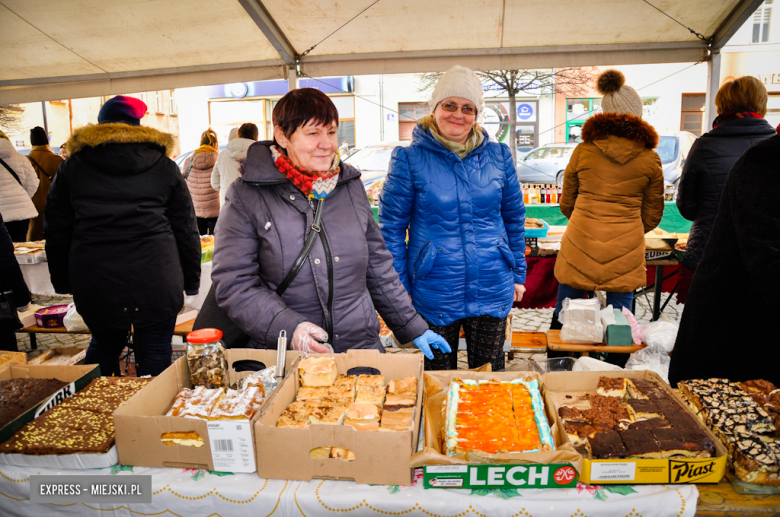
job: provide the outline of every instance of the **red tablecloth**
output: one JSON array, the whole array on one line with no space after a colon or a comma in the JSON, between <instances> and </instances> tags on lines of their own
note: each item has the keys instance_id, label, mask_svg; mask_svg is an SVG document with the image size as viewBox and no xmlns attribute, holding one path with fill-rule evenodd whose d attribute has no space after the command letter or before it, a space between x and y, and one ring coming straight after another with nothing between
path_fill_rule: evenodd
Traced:
<instances>
[{"instance_id":1,"label":"red tablecloth","mask_svg":"<svg viewBox=\"0 0 780 517\"><path fill-rule=\"evenodd\" d=\"M554 276L555 256L549 257L526 257L527 264L526 285L526 293L521 303L515 303L514 307L523 309L534 308L554 308L557 297L558 283ZM665 280L662 288L663 292L671 292L677 282L677 276ZM655 282L656 267L647 267L647 286ZM664 277L680 267L679 266L665 266L664 271Z\"/></svg>"}]
</instances>

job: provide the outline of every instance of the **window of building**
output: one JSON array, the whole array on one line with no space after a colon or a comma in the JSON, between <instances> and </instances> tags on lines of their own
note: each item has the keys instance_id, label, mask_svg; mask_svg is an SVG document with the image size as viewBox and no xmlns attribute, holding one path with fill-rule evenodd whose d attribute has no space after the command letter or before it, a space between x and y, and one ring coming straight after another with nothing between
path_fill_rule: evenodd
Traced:
<instances>
[{"instance_id":1,"label":"window of building","mask_svg":"<svg viewBox=\"0 0 780 517\"><path fill-rule=\"evenodd\" d=\"M417 103L399 103L399 140L411 140L412 136L412 132L417 121L419 119L430 114L430 106L426 103L419 102Z\"/></svg>"},{"instance_id":2,"label":"window of building","mask_svg":"<svg viewBox=\"0 0 780 517\"><path fill-rule=\"evenodd\" d=\"M177 105L175 97L175 92L174 90L170 90L169 105L169 111L171 116L177 116L178 112Z\"/></svg>"},{"instance_id":3,"label":"window of building","mask_svg":"<svg viewBox=\"0 0 780 517\"><path fill-rule=\"evenodd\" d=\"M155 94L155 103L156 113L159 114L163 114L163 103L162 92L160 91L156 91Z\"/></svg>"},{"instance_id":4,"label":"window of building","mask_svg":"<svg viewBox=\"0 0 780 517\"><path fill-rule=\"evenodd\" d=\"M703 131L703 125L706 94L682 94L680 130L689 132L699 137Z\"/></svg>"},{"instance_id":5,"label":"window of building","mask_svg":"<svg viewBox=\"0 0 780 517\"><path fill-rule=\"evenodd\" d=\"M755 12L753 18L753 26L752 43L764 43L768 42L769 38L771 15L773 0L766 0Z\"/></svg>"}]
</instances>

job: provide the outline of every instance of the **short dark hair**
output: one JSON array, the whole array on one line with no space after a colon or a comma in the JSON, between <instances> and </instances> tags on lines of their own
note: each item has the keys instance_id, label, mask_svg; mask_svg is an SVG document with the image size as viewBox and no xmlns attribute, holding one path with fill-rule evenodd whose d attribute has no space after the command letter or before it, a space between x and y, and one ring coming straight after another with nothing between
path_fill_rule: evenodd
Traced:
<instances>
[{"instance_id":1,"label":"short dark hair","mask_svg":"<svg viewBox=\"0 0 780 517\"><path fill-rule=\"evenodd\" d=\"M259 134L258 129L256 125L252 123L244 123L239 127L238 132L238 137L248 139L257 140Z\"/></svg>"},{"instance_id":2,"label":"short dark hair","mask_svg":"<svg viewBox=\"0 0 780 517\"><path fill-rule=\"evenodd\" d=\"M301 88L291 91L281 98L273 110L272 119L274 126L279 126L285 136L288 140L296 130L310 122L330 126L334 121L338 126L338 112L332 101L320 90L313 88Z\"/></svg>"}]
</instances>

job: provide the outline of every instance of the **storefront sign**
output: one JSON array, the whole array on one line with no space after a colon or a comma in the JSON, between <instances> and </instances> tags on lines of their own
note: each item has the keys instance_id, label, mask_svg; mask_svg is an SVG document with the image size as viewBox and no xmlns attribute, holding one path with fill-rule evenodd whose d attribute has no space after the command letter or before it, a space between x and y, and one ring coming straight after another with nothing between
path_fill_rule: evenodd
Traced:
<instances>
[{"instance_id":1,"label":"storefront sign","mask_svg":"<svg viewBox=\"0 0 780 517\"><path fill-rule=\"evenodd\" d=\"M772 74L757 74L758 79L766 85L780 85L780 73L776 73Z\"/></svg>"}]
</instances>

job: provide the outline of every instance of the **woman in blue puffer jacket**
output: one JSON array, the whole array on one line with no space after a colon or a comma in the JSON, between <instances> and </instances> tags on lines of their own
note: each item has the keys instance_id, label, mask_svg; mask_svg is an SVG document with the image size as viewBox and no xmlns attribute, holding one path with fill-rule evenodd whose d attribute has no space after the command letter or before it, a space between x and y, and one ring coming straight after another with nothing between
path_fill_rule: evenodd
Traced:
<instances>
[{"instance_id":1,"label":"woman in blue puffer jacket","mask_svg":"<svg viewBox=\"0 0 780 517\"><path fill-rule=\"evenodd\" d=\"M457 347L461 325L465 331L470 369L490 362L494 371L503 370L506 319L514 301L522 300L526 271L524 233L525 209L510 150L506 145L490 142L487 133L476 124L478 112L484 106L481 84L475 73L465 67L455 66L439 78L431 99L432 114L420 120L414 130L412 145L394 149L387 178L380 199L379 218L383 236L394 259L394 265L417 310L427 321L431 329L445 338L453 350L449 353L433 350L434 358L424 360L427 370L457 369Z\"/></svg>"}]
</instances>

